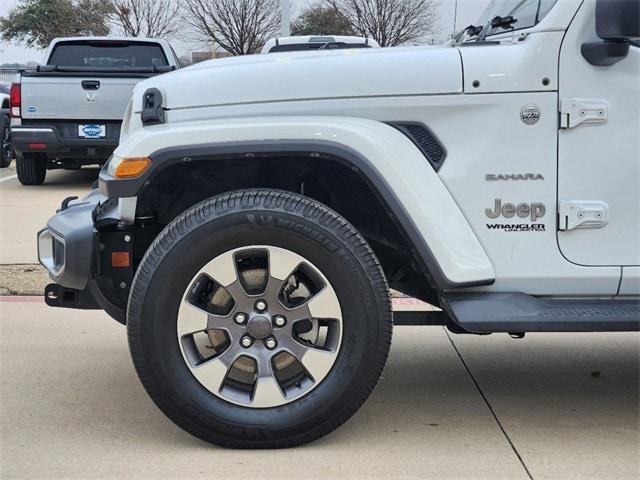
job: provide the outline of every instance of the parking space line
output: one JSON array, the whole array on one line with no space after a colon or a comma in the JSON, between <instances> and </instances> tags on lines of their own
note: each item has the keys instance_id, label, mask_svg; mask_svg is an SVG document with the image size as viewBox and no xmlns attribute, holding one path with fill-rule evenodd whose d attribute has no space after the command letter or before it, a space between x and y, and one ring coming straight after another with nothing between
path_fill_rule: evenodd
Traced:
<instances>
[{"instance_id":1,"label":"parking space line","mask_svg":"<svg viewBox=\"0 0 640 480\"><path fill-rule=\"evenodd\" d=\"M482 390L478 382L472 373L468 365L462 356L461 353L455 344L449 332L446 328L443 328L444 331L456 354L470 377L476 388L484 401L502 433L517 457L525 472L530 480L534 480L534 479L530 471L516 447L499 419L493 408L485 394Z\"/></svg>"},{"instance_id":2,"label":"parking space line","mask_svg":"<svg viewBox=\"0 0 640 480\"><path fill-rule=\"evenodd\" d=\"M3 177L5 178L0 178L0 183L11 180L17 179L17 175L11 175L13 176Z\"/></svg>"}]
</instances>

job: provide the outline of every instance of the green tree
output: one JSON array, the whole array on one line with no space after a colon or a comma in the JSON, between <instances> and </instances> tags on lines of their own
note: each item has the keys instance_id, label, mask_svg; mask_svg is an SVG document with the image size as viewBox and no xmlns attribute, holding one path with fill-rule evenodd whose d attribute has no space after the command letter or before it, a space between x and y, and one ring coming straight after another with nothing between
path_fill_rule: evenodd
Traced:
<instances>
[{"instance_id":1,"label":"green tree","mask_svg":"<svg viewBox=\"0 0 640 480\"><path fill-rule=\"evenodd\" d=\"M102 0L21 0L17 6L10 11L6 17L0 17L0 38L5 41L23 44L29 47L46 48L52 39L66 36L105 35L109 34L108 17L112 8L111 4Z\"/></svg>"},{"instance_id":2,"label":"green tree","mask_svg":"<svg viewBox=\"0 0 640 480\"><path fill-rule=\"evenodd\" d=\"M293 35L354 35L354 31L348 21L334 9L320 4L315 4L306 9L292 24L291 31Z\"/></svg>"}]
</instances>

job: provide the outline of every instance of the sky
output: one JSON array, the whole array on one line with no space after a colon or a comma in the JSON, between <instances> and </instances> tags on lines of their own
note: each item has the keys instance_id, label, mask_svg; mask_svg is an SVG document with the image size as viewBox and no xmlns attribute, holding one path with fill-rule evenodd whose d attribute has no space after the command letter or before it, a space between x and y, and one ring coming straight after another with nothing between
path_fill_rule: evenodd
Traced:
<instances>
[{"instance_id":1,"label":"sky","mask_svg":"<svg viewBox=\"0 0 640 480\"><path fill-rule=\"evenodd\" d=\"M25 48L24 46L0 42L0 63L25 63L29 61L41 62L44 51ZM458 0L458 11L457 22L458 30L467 25L474 23L488 4L490 0ZM441 35L444 39L453 31L454 15L456 0L440 0L441 6ZM186 55L193 50L202 50L201 46L186 44L182 42L172 42L180 55ZM0 0L0 16L4 16L17 4L19 0ZM292 0L294 15L296 11L300 11L306 5L315 1L313 0Z\"/></svg>"}]
</instances>

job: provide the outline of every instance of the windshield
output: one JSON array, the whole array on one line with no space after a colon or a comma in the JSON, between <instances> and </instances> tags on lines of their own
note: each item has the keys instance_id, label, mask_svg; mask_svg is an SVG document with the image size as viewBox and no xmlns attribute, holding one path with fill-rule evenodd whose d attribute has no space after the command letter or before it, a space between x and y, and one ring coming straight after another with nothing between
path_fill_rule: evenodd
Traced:
<instances>
[{"instance_id":1,"label":"windshield","mask_svg":"<svg viewBox=\"0 0 640 480\"><path fill-rule=\"evenodd\" d=\"M504 17L511 16L518 21L513 24L511 28L497 27L492 29L487 33L490 35L516 30L530 28L538 24L551 10L559 0L492 0L491 2L478 21L478 26L484 26L497 16Z\"/></svg>"}]
</instances>

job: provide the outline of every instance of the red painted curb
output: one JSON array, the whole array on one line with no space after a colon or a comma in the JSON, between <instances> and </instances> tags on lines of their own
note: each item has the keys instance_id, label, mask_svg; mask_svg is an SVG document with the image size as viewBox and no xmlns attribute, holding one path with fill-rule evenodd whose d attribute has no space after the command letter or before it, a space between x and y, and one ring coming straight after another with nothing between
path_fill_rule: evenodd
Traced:
<instances>
[{"instance_id":1,"label":"red painted curb","mask_svg":"<svg viewBox=\"0 0 640 480\"><path fill-rule=\"evenodd\" d=\"M0 296L0 303L43 303L44 301L43 296Z\"/></svg>"}]
</instances>

